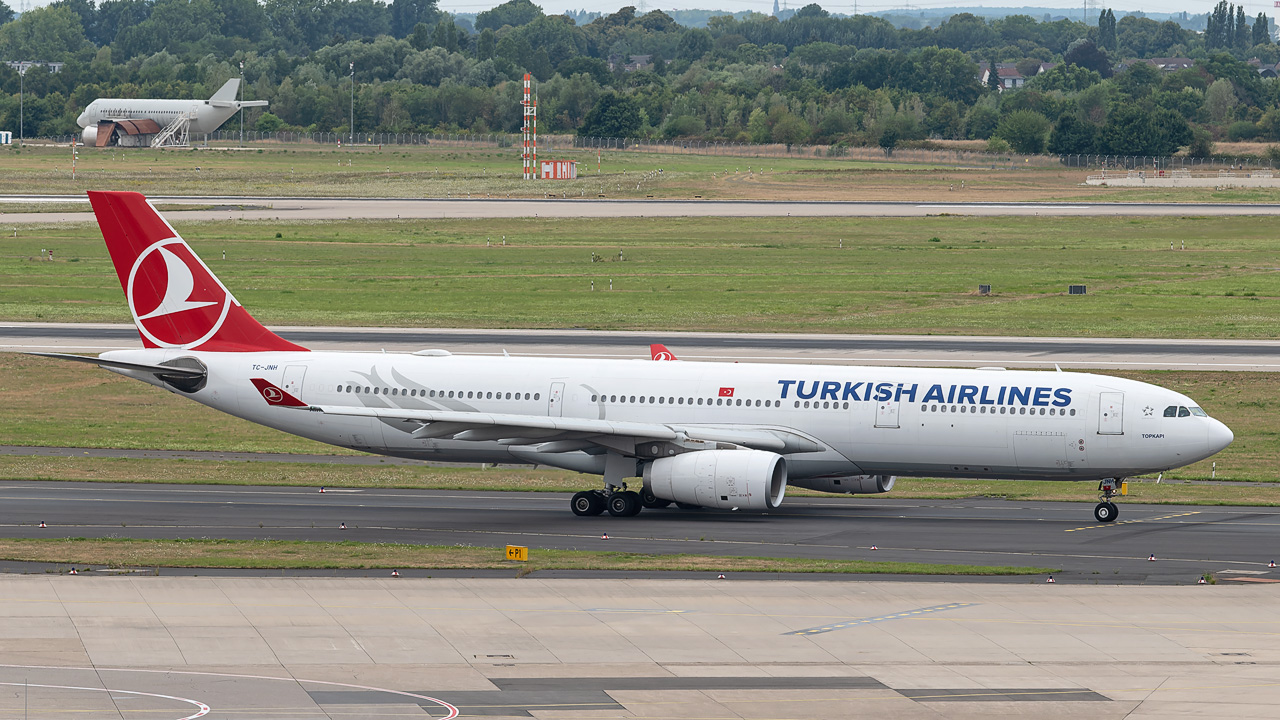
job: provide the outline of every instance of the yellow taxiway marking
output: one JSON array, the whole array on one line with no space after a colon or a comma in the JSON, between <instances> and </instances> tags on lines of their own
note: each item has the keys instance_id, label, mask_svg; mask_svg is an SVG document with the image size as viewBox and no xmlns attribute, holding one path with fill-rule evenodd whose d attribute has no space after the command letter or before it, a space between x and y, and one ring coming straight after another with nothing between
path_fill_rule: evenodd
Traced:
<instances>
[{"instance_id":1,"label":"yellow taxiway marking","mask_svg":"<svg viewBox=\"0 0 1280 720\"><path fill-rule=\"evenodd\" d=\"M1181 513L1142 519L1137 519L1085 526L1065 530L1065 532L1074 532L1082 530L1113 527L1130 524L1157 521L1190 516L1200 514L1200 510L1191 512Z\"/></svg>"}]
</instances>

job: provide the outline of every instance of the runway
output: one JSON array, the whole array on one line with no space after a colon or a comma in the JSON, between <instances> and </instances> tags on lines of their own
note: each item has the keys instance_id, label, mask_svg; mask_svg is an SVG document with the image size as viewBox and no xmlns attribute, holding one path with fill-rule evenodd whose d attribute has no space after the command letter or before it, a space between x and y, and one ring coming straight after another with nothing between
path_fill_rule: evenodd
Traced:
<instances>
[{"instance_id":1,"label":"runway","mask_svg":"<svg viewBox=\"0 0 1280 720\"><path fill-rule=\"evenodd\" d=\"M323 327L275 327L275 331L287 339L316 350L412 352L426 348L443 348L455 353L627 358L647 358L650 343L664 343L682 360L962 367L998 366L1022 369L1053 369L1056 365L1066 370L1139 369L1249 371L1280 371L1280 341L1086 338L694 333L673 333L567 330L497 330ZM0 350L23 351L97 352L140 347L138 334L131 324L0 323Z\"/></svg>"},{"instance_id":2,"label":"runway","mask_svg":"<svg viewBox=\"0 0 1280 720\"><path fill-rule=\"evenodd\" d=\"M940 203L865 201L791 201L563 198L536 199L480 198L405 198L401 199L227 196L151 196L156 203L213 206L207 209L165 211L168 218L178 222L234 219L295 221L303 220L494 218L745 217L924 217L944 214L974 216L1065 216L1088 217L1115 216L1280 216L1280 205L1236 203L1042 203L1020 202L998 203ZM93 221L91 212L0 213L0 223L19 224ZM0 204L87 203L87 197L79 195L0 195Z\"/></svg>"},{"instance_id":3,"label":"runway","mask_svg":"<svg viewBox=\"0 0 1280 720\"><path fill-rule=\"evenodd\" d=\"M93 537L269 539L527 547L630 552L841 559L1052 568L1061 583L1194 584L1203 573L1213 573L1226 581L1280 582L1280 574L1266 565L1280 556L1280 508L1121 504L1119 521L1104 526L1093 521L1091 503L1022 502L983 498L960 500L907 500L890 497L794 498L770 514L718 511L647 510L634 518L572 516L566 494L376 489L349 489L321 494L314 488L154 485L7 481L0 485L0 534L25 538ZM1023 577L987 581L1026 583Z\"/></svg>"}]
</instances>

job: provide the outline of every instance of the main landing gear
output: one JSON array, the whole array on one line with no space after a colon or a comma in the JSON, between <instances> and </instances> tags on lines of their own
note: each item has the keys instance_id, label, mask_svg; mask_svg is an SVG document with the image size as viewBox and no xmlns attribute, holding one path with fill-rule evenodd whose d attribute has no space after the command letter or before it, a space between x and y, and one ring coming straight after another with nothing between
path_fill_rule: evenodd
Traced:
<instances>
[{"instance_id":1,"label":"main landing gear","mask_svg":"<svg viewBox=\"0 0 1280 720\"><path fill-rule=\"evenodd\" d=\"M597 516L607 510L610 515L617 517L628 517L637 515L643 507L641 495L633 491L625 490L625 485L622 489L610 492L604 490L584 491L576 493L571 500L571 508L575 515L582 516Z\"/></svg>"},{"instance_id":2,"label":"main landing gear","mask_svg":"<svg viewBox=\"0 0 1280 720\"><path fill-rule=\"evenodd\" d=\"M1110 499L1119 494L1120 483L1115 479L1105 479L1099 483L1100 501L1095 507L1094 511L1095 519L1101 523L1111 523L1118 517L1118 506Z\"/></svg>"},{"instance_id":3,"label":"main landing gear","mask_svg":"<svg viewBox=\"0 0 1280 720\"><path fill-rule=\"evenodd\" d=\"M607 511L611 515L617 517L629 517L637 515L644 508L663 508L671 505L671 501L656 497L647 487L639 492L627 490L625 483L611 490L598 490L577 492L571 499L571 508L576 516L595 516Z\"/></svg>"}]
</instances>

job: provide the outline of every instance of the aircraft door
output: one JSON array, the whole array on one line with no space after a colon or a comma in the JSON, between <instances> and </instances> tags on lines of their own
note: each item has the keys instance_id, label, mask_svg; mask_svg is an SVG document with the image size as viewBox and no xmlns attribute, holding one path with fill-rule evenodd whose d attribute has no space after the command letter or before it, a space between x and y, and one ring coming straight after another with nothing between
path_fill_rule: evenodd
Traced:
<instances>
[{"instance_id":1,"label":"aircraft door","mask_svg":"<svg viewBox=\"0 0 1280 720\"><path fill-rule=\"evenodd\" d=\"M303 382L306 370L306 366L300 365L286 366L282 385L282 389L294 397L302 399Z\"/></svg>"},{"instance_id":2,"label":"aircraft door","mask_svg":"<svg viewBox=\"0 0 1280 720\"><path fill-rule=\"evenodd\" d=\"M1100 397L1098 435L1123 435L1123 415L1124 393L1118 392L1101 392Z\"/></svg>"},{"instance_id":3,"label":"aircraft door","mask_svg":"<svg viewBox=\"0 0 1280 720\"><path fill-rule=\"evenodd\" d=\"M564 389L566 383L560 382L553 382L548 395L548 415L554 417L559 417L563 415Z\"/></svg>"},{"instance_id":4,"label":"aircraft door","mask_svg":"<svg viewBox=\"0 0 1280 720\"><path fill-rule=\"evenodd\" d=\"M899 418L900 402L892 400L877 401L876 410L875 427L880 428L899 428Z\"/></svg>"}]
</instances>

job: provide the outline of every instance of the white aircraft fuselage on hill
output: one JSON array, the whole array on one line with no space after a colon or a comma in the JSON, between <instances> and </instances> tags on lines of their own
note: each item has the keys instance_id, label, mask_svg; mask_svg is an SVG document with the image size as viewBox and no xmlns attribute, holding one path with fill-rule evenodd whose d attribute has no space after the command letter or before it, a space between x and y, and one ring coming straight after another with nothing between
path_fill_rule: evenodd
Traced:
<instances>
[{"instance_id":1,"label":"white aircraft fuselage on hill","mask_svg":"<svg viewBox=\"0 0 1280 720\"><path fill-rule=\"evenodd\" d=\"M236 97L240 81L237 77L229 80L209 100L185 99L132 99L100 98L91 102L77 119L78 125L83 128L82 139L86 145L95 145L99 123L129 120L153 120L161 129L185 114L190 117L189 132L204 134L212 133L244 107L260 107L269 105L267 101L238 101Z\"/></svg>"},{"instance_id":2,"label":"white aircraft fuselage on hill","mask_svg":"<svg viewBox=\"0 0 1280 720\"><path fill-rule=\"evenodd\" d=\"M604 476L604 488L580 492L571 500L574 513L628 515L665 504L768 511L782 502L787 484L836 493L887 493L898 476L1100 481L1102 497L1094 511L1098 521L1113 521L1118 511L1112 499L1124 477L1172 469L1210 457L1232 443L1233 433L1183 394L1145 383L1099 375L1063 372L574 359L456 356L439 349L410 354L313 352L282 339L257 323L150 204L137 193L90 192L90 198L145 349L112 351L95 358L53 355L93 363L245 419L333 445L398 457L481 463L535 463ZM629 478L642 478L639 492L625 488Z\"/></svg>"}]
</instances>

